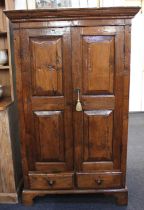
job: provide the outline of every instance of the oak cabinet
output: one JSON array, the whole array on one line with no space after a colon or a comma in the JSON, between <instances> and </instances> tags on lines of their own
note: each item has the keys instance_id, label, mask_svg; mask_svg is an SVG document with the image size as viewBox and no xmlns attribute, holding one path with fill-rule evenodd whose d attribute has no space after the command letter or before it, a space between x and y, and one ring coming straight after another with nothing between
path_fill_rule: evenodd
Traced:
<instances>
[{"instance_id":1,"label":"oak cabinet","mask_svg":"<svg viewBox=\"0 0 144 210\"><path fill-rule=\"evenodd\" d=\"M23 167L24 180L23 201L26 204L31 204L34 197L38 195L52 194L77 193L102 193L113 194L117 199L118 204L127 204L126 171L126 161L127 139L128 115L129 71L130 43L130 32L131 18L138 12L139 8L102 8L100 9L72 9L50 10L20 11L11 11L6 12L12 23L15 60L17 92L21 135L21 144ZM76 110L77 102L80 107Z\"/></svg>"}]
</instances>

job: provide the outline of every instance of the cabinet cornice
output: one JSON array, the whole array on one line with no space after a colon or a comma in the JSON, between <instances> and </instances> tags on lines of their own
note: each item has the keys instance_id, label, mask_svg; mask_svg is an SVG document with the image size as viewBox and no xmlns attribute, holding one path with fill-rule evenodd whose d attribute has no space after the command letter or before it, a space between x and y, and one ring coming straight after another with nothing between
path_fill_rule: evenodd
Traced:
<instances>
[{"instance_id":1,"label":"cabinet cornice","mask_svg":"<svg viewBox=\"0 0 144 210\"><path fill-rule=\"evenodd\" d=\"M37 21L45 19L50 19L57 18L60 20L65 18L66 19L71 19L71 20L80 18L81 19L89 18L90 19L103 19L110 18L108 19L119 18L123 18L125 19L134 17L139 11L140 9L140 7L114 7L112 8L108 7L106 8L73 8L57 9L29 10L10 10L4 11L7 17L13 22L25 22L34 20Z\"/></svg>"}]
</instances>

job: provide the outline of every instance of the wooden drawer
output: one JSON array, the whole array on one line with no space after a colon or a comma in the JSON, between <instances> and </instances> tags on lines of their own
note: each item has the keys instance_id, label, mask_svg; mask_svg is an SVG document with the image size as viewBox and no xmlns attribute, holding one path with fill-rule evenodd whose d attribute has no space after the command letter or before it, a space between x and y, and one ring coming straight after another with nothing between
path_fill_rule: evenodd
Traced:
<instances>
[{"instance_id":1,"label":"wooden drawer","mask_svg":"<svg viewBox=\"0 0 144 210\"><path fill-rule=\"evenodd\" d=\"M90 174L84 173L77 173L77 184L78 188L93 189L102 189L113 188L117 188L121 187L121 173L117 172L119 173L88 173Z\"/></svg>"},{"instance_id":2,"label":"wooden drawer","mask_svg":"<svg viewBox=\"0 0 144 210\"><path fill-rule=\"evenodd\" d=\"M39 190L46 189L50 190L53 189L72 189L74 184L73 183L73 174L71 173L55 174L41 174L35 173L37 174L31 173L29 173L30 190L31 189L35 189Z\"/></svg>"}]
</instances>

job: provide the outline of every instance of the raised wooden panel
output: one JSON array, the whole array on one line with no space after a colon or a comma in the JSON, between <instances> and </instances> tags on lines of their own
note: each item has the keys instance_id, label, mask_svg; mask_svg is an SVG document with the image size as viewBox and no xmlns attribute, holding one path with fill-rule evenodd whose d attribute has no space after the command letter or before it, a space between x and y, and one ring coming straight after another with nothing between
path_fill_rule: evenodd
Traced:
<instances>
[{"instance_id":1,"label":"raised wooden panel","mask_svg":"<svg viewBox=\"0 0 144 210\"><path fill-rule=\"evenodd\" d=\"M48 37L43 37L45 38L39 37L30 39L31 53L32 76L32 81L33 95L41 95L45 96L46 95L53 95L51 96L59 95L63 95L62 78L62 40L61 36L50 36Z\"/></svg>"},{"instance_id":2,"label":"raised wooden panel","mask_svg":"<svg viewBox=\"0 0 144 210\"><path fill-rule=\"evenodd\" d=\"M83 36L82 41L83 49L82 53L83 71L83 93L86 94L99 94L103 93L107 94L111 94L113 93L113 89L114 69L114 65L115 61L114 60L115 58L114 54L115 52L114 48L115 44L114 45L115 40L114 36L108 36L86 35L88 36Z\"/></svg>"},{"instance_id":3,"label":"raised wooden panel","mask_svg":"<svg viewBox=\"0 0 144 210\"><path fill-rule=\"evenodd\" d=\"M112 111L108 110L99 110L97 111L85 111L84 114L84 161L108 161L112 160L112 142L113 136L112 138L113 132L113 115Z\"/></svg>"},{"instance_id":4,"label":"raised wooden panel","mask_svg":"<svg viewBox=\"0 0 144 210\"><path fill-rule=\"evenodd\" d=\"M46 161L53 162L58 161L56 162L63 161L64 161L64 127L63 112L59 111L42 111L38 112L34 112L35 125L36 139L37 140L36 145L37 150L38 154L37 161Z\"/></svg>"}]
</instances>

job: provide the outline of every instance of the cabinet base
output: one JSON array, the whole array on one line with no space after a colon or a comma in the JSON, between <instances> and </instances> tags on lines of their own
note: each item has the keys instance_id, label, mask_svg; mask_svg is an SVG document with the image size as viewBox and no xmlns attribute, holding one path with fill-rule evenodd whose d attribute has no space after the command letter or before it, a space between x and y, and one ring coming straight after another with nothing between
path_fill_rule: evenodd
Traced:
<instances>
[{"instance_id":1,"label":"cabinet base","mask_svg":"<svg viewBox=\"0 0 144 210\"><path fill-rule=\"evenodd\" d=\"M18 203L18 194L16 193L0 193L0 204L3 204L1 203L6 204L13 204Z\"/></svg>"},{"instance_id":2,"label":"cabinet base","mask_svg":"<svg viewBox=\"0 0 144 210\"><path fill-rule=\"evenodd\" d=\"M124 189L116 189L98 190L60 190L62 191L55 190L51 191L45 190L23 190L22 197L22 201L24 205L32 205L33 203L33 199L38 196L43 196L53 194L72 194L89 194L87 193L96 194L100 194L111 195L115 197L116 199L116 204L119 205L127 205L128 203L128 192L127 188L122 188Z\"/></svg>"}]
</instances>

